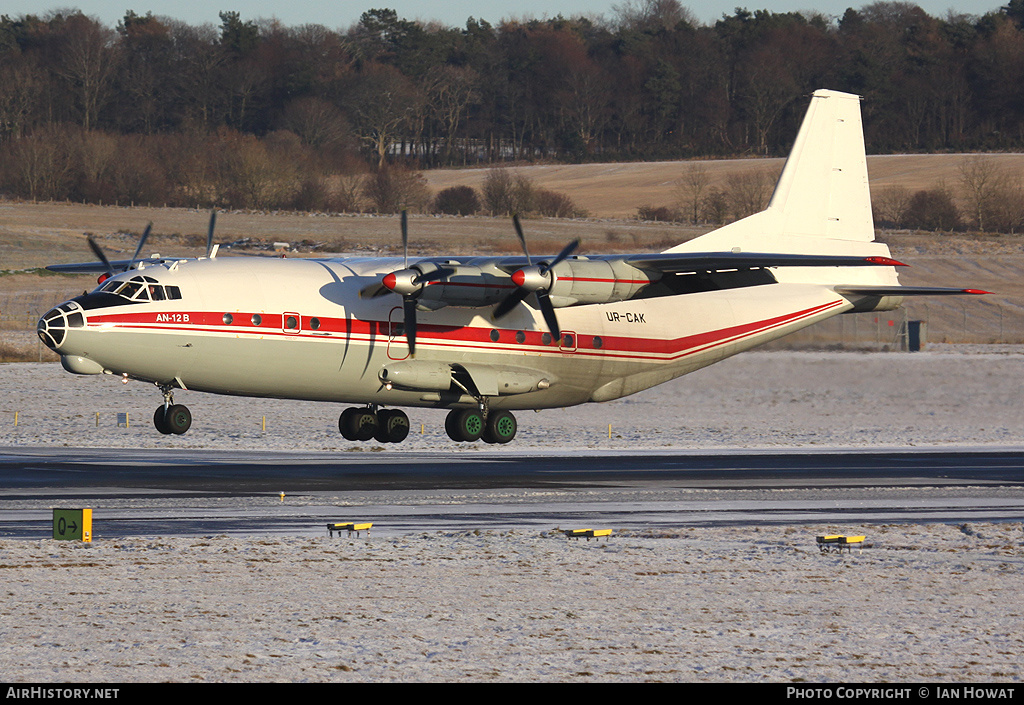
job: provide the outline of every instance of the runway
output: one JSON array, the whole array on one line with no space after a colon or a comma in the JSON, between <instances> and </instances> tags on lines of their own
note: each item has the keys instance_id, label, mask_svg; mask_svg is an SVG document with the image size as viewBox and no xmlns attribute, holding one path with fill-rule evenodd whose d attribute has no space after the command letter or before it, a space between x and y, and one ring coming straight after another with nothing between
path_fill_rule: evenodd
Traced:
<instances>
[{"instance_id":1,"label":"runway","mask_svg":"<svg viewBox=\"0 0 1024 705\"><path fill-rule=\"evenodd\" d=\"M247 534L267 533L309 535L325 533L326 522L347 520L373 521L378 534L590 525L612 528L663 528L696 525L827 523L838 527L885 522L1024 521L1024 449L990 450L775 451L753 452L518 452L514 450L414 453L321 453L0 447L0 538L48 538L53 506L92 506L96 536Z\"/></svg>"}]
</instances>

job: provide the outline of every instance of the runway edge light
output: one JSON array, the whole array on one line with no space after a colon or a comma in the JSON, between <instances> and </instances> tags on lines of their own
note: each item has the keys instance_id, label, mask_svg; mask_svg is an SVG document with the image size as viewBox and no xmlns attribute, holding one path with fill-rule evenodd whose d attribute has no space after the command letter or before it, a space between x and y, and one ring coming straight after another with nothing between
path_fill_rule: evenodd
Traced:
<instances>
[{"instance_id":1,"label":"runway edge light","mask_svg":"<svg viewBox=\"0 0 1024 705\"><path fill-rule=\"evenodd\" d=\"M72 509L55 509L53 511L53 529L52 538L56 540L79 540L83 542L92 542L92 508Z\"/></svg>"}]
</instances>

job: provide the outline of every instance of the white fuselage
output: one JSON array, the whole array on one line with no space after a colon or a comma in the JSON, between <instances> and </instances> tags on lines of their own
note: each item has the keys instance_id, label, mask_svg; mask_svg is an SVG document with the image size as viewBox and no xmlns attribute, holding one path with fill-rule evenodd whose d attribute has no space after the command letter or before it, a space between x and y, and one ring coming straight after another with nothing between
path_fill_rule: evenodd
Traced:
<instances>
[{"instance_id":1,"label":"white fuselage","mask_svg":"<svg viewBox=\"0 0 1024 705\"><path fill-rule=\"evenodd\" d=\"M87 299L115 295L94 293L81 298L82 325L69 326L56 349L70 371L114 374L211 393L397 406L469 406L475 402L469 394L453 398L423 390L389 389L378 379L382 367L410 357L402 326L402 298L396 294L361 299L360 291L401 265L393 258L317 260L225 257L154 265L119 275L122 281L141 274L180 291L181 298L99 305ZM562 339L552 340L540 312L525 302L496 324L489 317L494 307L447 307L419 312L416 360L538 371L551 385L533 392L495 395L489 402L493 409L540 409L613 399L640 391L851 309L853 304L824 285L808 283L776 283L748 287L558 308ZM507 280L494 286L512 289Z\"/></svg>"}]
</instances>

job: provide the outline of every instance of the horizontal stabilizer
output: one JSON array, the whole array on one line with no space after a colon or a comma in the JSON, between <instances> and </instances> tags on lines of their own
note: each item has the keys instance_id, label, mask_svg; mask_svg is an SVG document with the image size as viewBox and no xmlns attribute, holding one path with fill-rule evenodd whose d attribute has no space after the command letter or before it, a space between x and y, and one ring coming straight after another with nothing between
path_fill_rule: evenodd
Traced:
<instances>
[{"instance_id":1,"label":"horizontal stabilizer","mask_svg":"<svg viewBox=\"0 0 1024 705\"><path fill-rule=\"evenodd\" d=\"M942 295L983 295L992 293L985 290L943 287L883 286L838 286L833 289L840 295L871 296L919 296Z\"/></svg>"}]
</instances>

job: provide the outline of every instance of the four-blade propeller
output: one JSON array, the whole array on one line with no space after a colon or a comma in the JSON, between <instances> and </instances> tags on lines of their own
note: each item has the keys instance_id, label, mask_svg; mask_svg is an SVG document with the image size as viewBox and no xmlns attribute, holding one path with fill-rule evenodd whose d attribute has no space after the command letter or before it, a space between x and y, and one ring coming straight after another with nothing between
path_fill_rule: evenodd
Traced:
<instances>
[{"instance_id":1,"label":"four-blade propeller","mask_svg":"<svg viewBox=\"0 0 1024 705\"><path fill-rule=\"evenodd\" d=\"M384 276L379 284L373 284L364 288L360 293L360 298L375 298L395 292L403 297L403 320L410 356L414 357L417 326L416 306L418 296L428 284L453 274L455 270L447 267L442 267L429 263L410 268L408 264L408 225L407 212L403 210L401 214L401 231L403 247L404 264L403 269L392 272Z\"/></svg>"},{"instance_id":2,"label":"four-blade propeller","mask_svg":"<svg viewBox=\"0 0 1024 705\"><path fill-rule=\"evenodd\" d=\"M504 317L531 294L535 294L542 313L553 338L557 340L561 338L561 333L553 305L550 300L549 292L554 283L553 269L575 251L581 242L577 239L567 244L557 256L549 262L545 261L536 265L532 263L518 215L513 215L513 224L529 265L512 273L511 279L517 288L496 307L493 316L496 320Z\"/></svg>"},{"instance_id":3,"label":"four-blade propeller","mask_svg":"<svg viewBox=\"0 0 1024 705\"><path fill-rule=\"evenodd\" d=\"M100 246L91 235L87 235L87 241L91 250L102 265L104 273L100 276L99 283L103 283L107 279L119 273L135 269L140 263L153 260L139 259L142 251L151 233L153 224L150 222L140 237L131 260L110 261ZM96 265L88 263L61 265L52 265L48 267L54 271L97 271ZM213 240L216 218L216 212L214 209L211 213L207 236L206 258L210 258L214 252Z\"/></svg>"}]
</instances>

